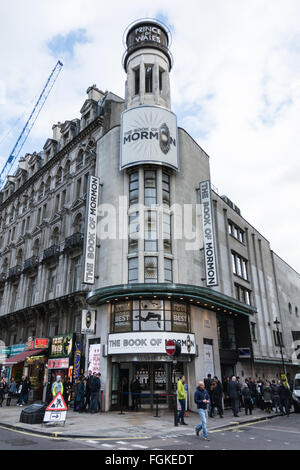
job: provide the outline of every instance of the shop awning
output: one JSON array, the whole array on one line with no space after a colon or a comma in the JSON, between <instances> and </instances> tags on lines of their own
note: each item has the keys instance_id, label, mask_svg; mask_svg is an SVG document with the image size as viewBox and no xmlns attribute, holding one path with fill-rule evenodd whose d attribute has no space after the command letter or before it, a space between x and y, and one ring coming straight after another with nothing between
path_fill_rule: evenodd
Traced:
<instances>
[{"instance_id":1,"label":"shop awning","mask_svg":"<svg viewBox=\"0 0 300 470\"><path fill-rule=\"evenodd\" d=\"M3 364L3 365L8 366L17 364L25 361L26 359L27 358L32 356L39 355L42 353L45 353L45 349L36 349L38 350L25 351L5 360Z\"/></svg>"}]
</instances>

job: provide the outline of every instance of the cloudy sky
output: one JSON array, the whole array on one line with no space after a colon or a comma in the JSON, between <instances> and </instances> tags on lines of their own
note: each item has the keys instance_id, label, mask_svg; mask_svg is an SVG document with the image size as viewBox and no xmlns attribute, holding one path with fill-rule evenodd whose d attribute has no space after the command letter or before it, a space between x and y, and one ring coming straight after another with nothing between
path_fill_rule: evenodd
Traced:
<instances>
[{"instance_id":1,"label":"cloudy sky","mask_svg":"<svg viewBox=\"0 0 300 470\"><path fill-rule=\"evenodd\" d=\"M211 178L220 195L226 194L240 209L245 219L270 241L272 249L296 270L300 272L299 236L300 232L300 160L299 156L300 84L300 0L185 0L151 0L151 2L110 0L15 0L11 2L2 0L0 23L0 161L3 166L51 71L59 58L65 64L21 153L41 150L47 138L52 136L52 124L79 117L79 111L86 97L86 88L95 83L102 91L109 90L123 97L125 76L120 60L124 52L123 31L133 20L146 17L159 18L169 25L173 39L171 48L174 58L171 80L172 106L178 117L179 126L184 127L210 156Z\"/></svg>"}]
</instances>

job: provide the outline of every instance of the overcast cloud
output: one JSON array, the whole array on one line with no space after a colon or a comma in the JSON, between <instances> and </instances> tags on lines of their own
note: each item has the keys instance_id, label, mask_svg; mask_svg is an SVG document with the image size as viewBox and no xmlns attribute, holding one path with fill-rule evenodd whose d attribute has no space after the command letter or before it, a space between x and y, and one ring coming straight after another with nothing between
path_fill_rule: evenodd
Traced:
<instances>
[{"instance_id":1,"label":"overcast cloud","mask_svg":"<svg viewBox=\"0 0 300 470\"><path fill-rule=\"evenodd\" d=\"M272 249L300 273L299 234L300 230L299 147L300 85L300 2L296 0L219 0L203 1L153 0L145 6L140 0L120 1L84 0L17 0L10 2L1 0L0 35L1 58L0 65L0 161L3 166L45 82L58 59L62 60L64 67L21 153L40 151L47 138L52 136L52 124L76 118L85 99L87 88L95 82L102 91L109 90L123 97L125 76L121 63L124 48L122 40L125 28L134 20L145 17L163 18L172 30L173 42L171 48L174 58L174 65L171 75L172 107L178 117L178 124L186 129L210 156L211 178L220 195L226 194L240 209L245 219L270 241Z\"/></svg>"}]
</instances>

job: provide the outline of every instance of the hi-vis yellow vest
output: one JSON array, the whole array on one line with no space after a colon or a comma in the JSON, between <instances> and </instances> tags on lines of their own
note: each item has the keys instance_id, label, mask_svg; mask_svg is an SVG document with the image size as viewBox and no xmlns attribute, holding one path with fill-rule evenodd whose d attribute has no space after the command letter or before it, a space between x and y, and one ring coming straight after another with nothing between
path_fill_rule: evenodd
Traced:
<instances>
[{"instance_id":1,"label":"hi-vis yellow vest","mask_svg":"<svg viewBox=\"0 0 300 470\"><path fill-rule=\"evenodd\" d=\"M52 392L53 397L55 397L58 392L56 394L56 389L57 383L56 381L53 385ZM60 393L63 394L63 385L61 382L61 388Z\"/></svg>"}]
</instances>

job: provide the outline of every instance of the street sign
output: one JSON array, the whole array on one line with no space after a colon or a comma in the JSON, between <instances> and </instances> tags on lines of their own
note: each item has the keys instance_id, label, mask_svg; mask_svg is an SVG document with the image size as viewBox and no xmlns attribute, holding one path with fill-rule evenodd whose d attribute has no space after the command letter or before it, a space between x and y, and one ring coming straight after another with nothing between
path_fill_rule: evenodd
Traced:
<instances>
[{"instance_id":1,"label":"street sign","mask_svg":"<svg viewBox=\"0 0 300 470\"><path fill-rule=\"evenodd\" d=\"M53 398L53 399L46 409L46 411L56 411L54 412L61 411L67 411L67 407L63 398L63 397L60 392Z\"/></svg>"},{"instance_id":2,"label":"street sign","mask_svg":"<svg viewBox=\"0 0 300 470\"><path fill-rule=\"evenodd\" d=\"M167 354L171 356L173 356L174 355L176 350L176 346L175 341L171 340L168 340L166 343L165 349Z\"/></svg>"},{"instance_id":3,"label":"street sign","mask_svg":"<svg viewBox=\"0 0 300 470\"><path fill-rule=\"evenodd\" d=\"M48 406L45 411L43 422L58 422L65 421L66 419L67 407L63 398L63 397L60 392L54 397L54 398Z\"/></svg>"}]
</instances>

